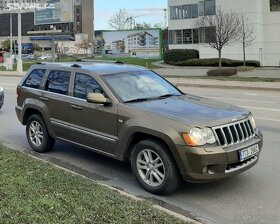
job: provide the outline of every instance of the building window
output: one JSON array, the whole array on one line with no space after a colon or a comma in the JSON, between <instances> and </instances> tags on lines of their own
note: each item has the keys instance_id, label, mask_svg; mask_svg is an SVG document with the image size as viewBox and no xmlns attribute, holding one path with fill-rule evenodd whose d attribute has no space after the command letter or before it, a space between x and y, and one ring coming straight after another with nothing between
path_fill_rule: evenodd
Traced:
<instances>
[{"instance_id":1,"label":"building window","mask_svg":"<svg viewBox=\"0 0 280 224\"><path fill-rule=\"evenodd\" d=\"M200 1L198 4L198 12L199 16L204 16L205 6L204 8L205 4L204 6L204 1Z\"/></svg>"},{"instance_id":2,"label":"building window","mask_svg":"<svg viewBox=\"0 0 280 224\"><path fill-rule=\"evenodd\" d=\"M192 30L190 29L185 29L187 30L183 30L183 44L192 44L192 39L193 41L192 34Z\"/></svg>"},{"instance_id":3,"label":"building window","mask_svg":"<svg viewBox=\"0 0 280 224\"><path fill-rule=\"evenodd\" d=\"M197 18L198 16L198 4L192 4L191 7L191 18Z\"/></svg>"},{"instance_id":4,"label":"building window","mask_svg":"<svg viewBox=\"0 0 280 224\"><path fill-rule=\"evenodd\" d=\"M203 27L199 28L200 43L212 43L216 41L216 27Z\"/></svg>"},{"instance_id":5,"label":"building window","mask_svg":"<svg viewBox=\"0 0 280 224\"><path fill-rule=\"evenodd\" d=\"M186 29L182 30L170 30L169 33L169 44L198 44L199 42L199 34L198 29Z\"/></svg>"},{"instance_id":6,"label":"building window","mask_svg":"<svg viewBox=\"0 0 280 224\"><path fill-rule=\"evenodd\" d=\"M193 44L198 44L199 42L199 34L198 29L194 29L192 30L193 32Z\"/></svg>"},{"instance_id":7,"label":"building window","mask_svg":"<svg viewBox=\"0 0 280 224\"><path fill-rule=\"evenodd\" d=\"M182 44L182 30L170 30L169 33L169 44Z\"/></svg>"},{"instance_id":8,"label":"building window","mask_svg":"<svg viewBox=\"0 0 280 224\"><path fill-rule=\"evenodd\" d=\"M191 18L191 5L183 5L182 8L182 17L183 19L187 19Z\"/></svg>"},{"instance_id":9,"label":"building window","mask_svg":"<svg viewBox=\"0 0 280 224\"><path fill-rule=\"evenodd\" d=\"M182 17L182 6L173 6L171 7L170 8L170 19L172 20L181 19Z\"/></svg>"},{"instance_id":10,"label":"building window","mask_svg":"<svg viewBox=\"0 0 280 224\"><path fill-rule=\"evenodd\" d=\"M280 1L278 0L270 0L270 7L271 11L280 11Z\"/></svg>"},{"instance_id":11,"label":"building window","mask_svg":"<svg viewBox=\"0 0 280 224\"><path fill-rule=\"evenodd\" d=\"M215 0L205 0L205 15L215 15L216 13L216 9Z\"/></svg>"}]
</instances>

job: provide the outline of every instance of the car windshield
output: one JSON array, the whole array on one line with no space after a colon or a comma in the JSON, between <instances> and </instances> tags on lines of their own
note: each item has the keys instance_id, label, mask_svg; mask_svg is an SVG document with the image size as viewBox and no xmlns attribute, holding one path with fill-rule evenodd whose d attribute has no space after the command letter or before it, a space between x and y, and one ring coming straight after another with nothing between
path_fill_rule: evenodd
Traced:
<instances>
[{"instance_id":1,"label":"car windshield","mask_svg":"<svg viewBox=\"0 0 280 224\"><path fill-rule=\"evenodd\" d=\"M182 93L177 89L165 80L153 72L149 71L139 71L135 72L106 75L102 76L106 81L116 95L124 102L137 102L156 99L182 95Z\"/></svg>"}]
</instances>

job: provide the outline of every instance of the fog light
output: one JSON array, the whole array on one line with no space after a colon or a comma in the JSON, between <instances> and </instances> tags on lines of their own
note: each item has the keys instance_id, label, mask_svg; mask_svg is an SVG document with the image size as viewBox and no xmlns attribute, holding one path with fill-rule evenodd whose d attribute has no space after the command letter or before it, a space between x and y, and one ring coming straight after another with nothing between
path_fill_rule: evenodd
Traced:
<instances>
[{"instance_id":1,"label":"fog light","mask_svg":"<svg viewBox=\"0 0 280 224\"><path fill-rule=\"evenodd\" d=\"M206 165L202 170L202 171L204 174L208 172L208 167Z\"/></svg>"}]
</instances>

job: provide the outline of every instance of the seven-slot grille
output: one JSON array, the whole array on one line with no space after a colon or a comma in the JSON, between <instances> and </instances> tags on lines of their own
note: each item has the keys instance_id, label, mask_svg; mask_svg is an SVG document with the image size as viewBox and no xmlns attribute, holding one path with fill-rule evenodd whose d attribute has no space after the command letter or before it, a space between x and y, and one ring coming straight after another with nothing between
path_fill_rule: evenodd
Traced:
<instances>
[{"instance_id":1,"label":"seven-slot grille","mask_svg":"<svg viewBox=\"0 0 280 224\"><path fill-rule=\"evenodd\" d=\"M254 131L249 119L244 120L236 122L213 128L215 134L217 139L220 146L225 147L239 143L245 141L254 137L255 135Z\"/></svg>"}]
</instances>

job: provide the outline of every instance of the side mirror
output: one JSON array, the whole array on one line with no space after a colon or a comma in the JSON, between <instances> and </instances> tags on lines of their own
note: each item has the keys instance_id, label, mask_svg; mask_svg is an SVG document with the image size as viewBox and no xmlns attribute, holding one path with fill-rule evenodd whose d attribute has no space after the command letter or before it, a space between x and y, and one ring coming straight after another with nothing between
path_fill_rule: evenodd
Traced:
<instances>
[{"instance_id":1,"label":"side mirror","mask_svg":"<svg viewBox=\"0 0 280 224\"><path fill-rule=\"evenodd\" d=\"M107 105L111 103L110 99L106 98L103 94L99 93L89 93L87 96L87 102L98 104L102 104Z\"/></svg>"}]
</instances>

